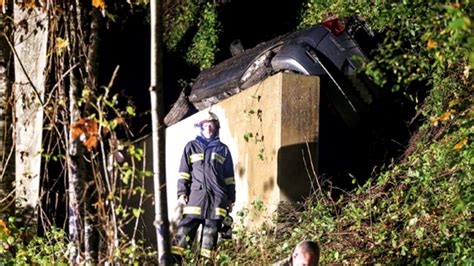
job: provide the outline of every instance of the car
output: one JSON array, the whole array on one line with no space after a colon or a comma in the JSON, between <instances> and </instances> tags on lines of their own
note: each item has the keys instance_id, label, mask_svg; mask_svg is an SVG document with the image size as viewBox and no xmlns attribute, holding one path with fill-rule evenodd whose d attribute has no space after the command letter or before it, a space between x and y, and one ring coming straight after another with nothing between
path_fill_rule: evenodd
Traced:
<instances>
[{"instance_id":1,"label":"car","mask_svg":"<svg viewBox=\"0 0 474 266\"><path fill-rule=\"evenodd\" d=\"M259 44L253 48L245 50L214 66L201 72L197 77L191 88L187 98L194 108L201 110L205 109L252 86L266 78L279 72L292 72L307 75L321 76L322 91L327 97L337 112L349 127L355 127L364 113L369 109L371 104L376 100L380 91L368 77L358 71L364 62L370 60L370 54L377 46L377 42L373 33L364 21L357 16L354 15L346 19L331 17L316 25L289 33Z\"/></svg>"}]
</instances>

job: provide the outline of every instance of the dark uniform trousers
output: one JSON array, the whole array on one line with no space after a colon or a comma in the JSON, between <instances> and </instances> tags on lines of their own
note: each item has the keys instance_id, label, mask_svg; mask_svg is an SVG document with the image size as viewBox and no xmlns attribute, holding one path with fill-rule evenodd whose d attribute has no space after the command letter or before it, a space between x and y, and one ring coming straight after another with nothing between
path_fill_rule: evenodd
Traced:
<instances>
[{"instance_id":1,"label":"dark uniform trousers","mask_svg":"<svg viewBox=\"0 0 474 266\"><path fill-rule=\"evenodd\" d=\"M176 263L181 263L183 255L185 250L190 248L196 236L196 233L200 225L203 225L202 234L200 254L203 258L214 260L213 255L215 252L217 246L218 234L219 229L222 224L221 220L202 219L186 216L181 221L178 227L179 228L172 248L173 258Z\"/></svg>"}]
</instances>

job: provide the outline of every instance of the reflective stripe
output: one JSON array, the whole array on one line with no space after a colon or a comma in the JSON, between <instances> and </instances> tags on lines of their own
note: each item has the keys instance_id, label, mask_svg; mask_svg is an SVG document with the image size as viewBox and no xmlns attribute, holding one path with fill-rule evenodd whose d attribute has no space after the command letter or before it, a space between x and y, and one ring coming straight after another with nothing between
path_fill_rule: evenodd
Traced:
<instances>
[{"instance_id":1,"label":"reflective stripe","mask_svg":"<svg viewBox=\"0 0 474 266\"><path fill-rule=\"evenodd\" d=\"M200 251L201 256L205 257L206 258L211 259L211 257L212 251L208 249L201 248L201 253Z\"/></svg>"},{"instance_id":2,"label":"reflective stripe","mask_svg":"<svg viewBox=\"0 0 474 266\"><path fill-rule=\"evenodd\" d=\"M178 179L182 179L187 180L189 181L191 176L189 173L185 172L180 172L179 175Z\"/></svg>"},{"instance_id":3,"label":"reflective stripe","mask_svg":"<svg viewBox=\"0 0 474 266\"><path fill-rule=\"evenodd\" d=\"M227 214L227 210L222 208L216 208L216 214L217 216L221 216L225 217Z\"/></svg>"},{"instance_id":4,"label":"reflective stripe","mask_svg":"<svg viewBox=\"0 0 474 266\"><path fill-rule=\"evenodd\" d=\"M196 207L188 206L183 209L183 214L191 214L200 215L201 213L201 207Z\"/></svg>"},{"instance_id":5,"label":"reflective stripe","mask_svg":"<svg viewBox=\"0 0 474 266\"><path fill-rule=\"evenodd\" d=\"M204 159L204 154L202 153L198 153L200 154L191 154L189 157L190 164L191 163L193 163Z\"/></svg>"},{"instance_id":6,"label":"reflective stripe","mask_svg":"<svg viewBox=\"0 0 474 266\"><path fill-rule=\"evenodd\" d=\"M228 177L224 179L226 185L236 184L235 183L235 178L233 177Z\"/></svg>"},{"instance_id":7,"label":"reflective stripe","mask_svg":"<svg viewBox=\"0 0 474 266\"><path fill-rule=\"evenodd\" d=\"M213 152L211 155L211 160L215 160L219 162L220 164L224 164L225 158L225 157L217 153Z\"/></svg>"},{"instance_id":8,"label":"reflective stripe","mask_svg":"<svg viewBox=\"0 0 474 266\"><path fill-rule=\"evenodd\" d=\"M172 246L171 249L171 253L174 254L178 255L183 256L184 252L185 249L181 247L177 246Z\"/></svg>"}]
</instances>

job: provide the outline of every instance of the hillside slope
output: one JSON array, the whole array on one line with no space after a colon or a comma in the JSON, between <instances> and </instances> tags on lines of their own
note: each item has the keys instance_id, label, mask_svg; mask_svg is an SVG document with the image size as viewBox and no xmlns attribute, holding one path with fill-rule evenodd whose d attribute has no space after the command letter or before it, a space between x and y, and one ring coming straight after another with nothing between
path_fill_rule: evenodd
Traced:
<instances>
[{"instance_id":1,"label":"hillside slope","mask_svg":"<svg viewBox=\"0 0 474 266\"><path fill-rule=\"evenodd\" d=\"M354 179L355 188L336 199L331 197L331 186L326 186L317 191L301 205L282 207L279 213L269 219L269 224L277 223L277 227L268 225L253 233L244 228L236 226L236 240L225 243L221 249L220 261L242 264L270 264L289 255L293 247L302 239L314 239L322 245L322 263L348 263L352 264L381 263L406 264L470 263L474 263L472 213L473 207L474 155L473 133L474 104L472 94L474 89L472 71L474 39L471 35L472 27L468 3L446 3L434 4L427 8L422 1L391 4L353 4L349 7L342 4L328 4L311 1L303 15L303 24L310 24L330 13L343 15L358 11L377 32L383 33L383 43L377 52L375 61L366 66L366 72L385 88L400 92L416 104L416 115L410 122L417 121L418 125L405 149L403 156L395 158L361 185ZM254 209L248 211L258 212L262 207L257 202Z\"/></svg>"}]
</instances>

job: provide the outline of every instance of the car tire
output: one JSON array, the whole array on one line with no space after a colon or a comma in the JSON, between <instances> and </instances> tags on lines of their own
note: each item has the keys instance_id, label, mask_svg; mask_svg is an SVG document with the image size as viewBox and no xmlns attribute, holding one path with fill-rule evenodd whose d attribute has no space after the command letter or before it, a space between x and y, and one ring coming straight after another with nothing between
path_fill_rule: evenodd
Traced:
<instances>
[{"instance_id":1,"label":"car tire","mask_svg":"<svg viewBox=\"0 0 474 266\"><path fill-rule=\"evenodd\" d=\"M254 85L263 80L272 74L271 60L275 54L274 47L264 52L255 59L249 66L242 76L239 81L239 88L243 90L248 88Z\"/></svg>"},{"instance_id":2,"label":"car tire","mask_svg":"<svg viewBox=\"0 0 474 266\"><path fill-rule=\"evenodd\" d=\"M177 100L173 105L169 112L167 114L164 119L164 123L166 126L170 126L193 114L197 112L196 108L189 102L188 98L185 93L184 89L180 94Z\"/></svg>"}]
</instances>

